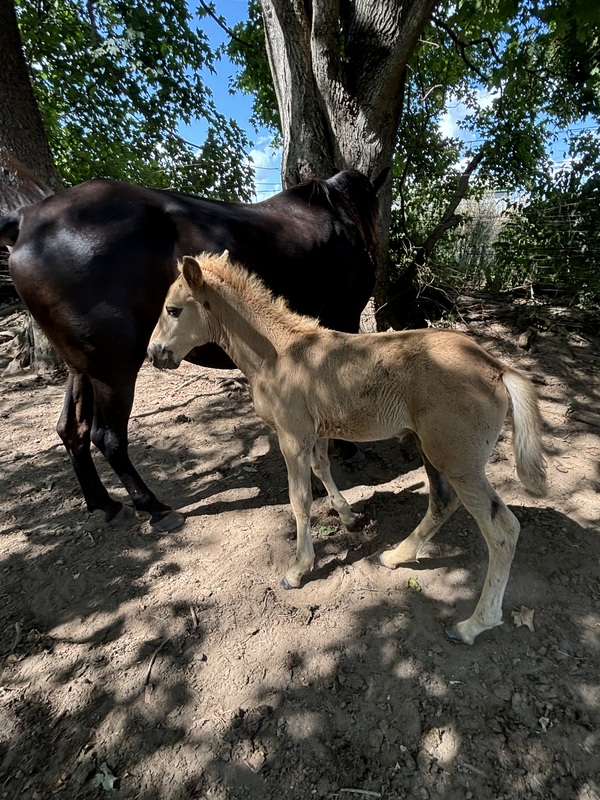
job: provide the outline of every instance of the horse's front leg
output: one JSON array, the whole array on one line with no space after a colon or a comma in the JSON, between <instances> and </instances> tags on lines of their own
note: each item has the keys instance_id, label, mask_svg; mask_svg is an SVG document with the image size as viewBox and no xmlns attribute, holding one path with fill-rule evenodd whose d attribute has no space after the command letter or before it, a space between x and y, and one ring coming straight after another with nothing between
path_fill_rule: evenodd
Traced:
<instances>
[{"instance_id":1,"label":"horse's front leg","mask_svg":"<svg viewBox=\"0 0 600 800\"><path fill-rule=\"evenodd\" d=\"M301 585L302 577L314 567L314 551L311 537L310 520L310 514L312 502L312 493L310 479L311 456L314 442L301 441L292 435L279 433L279 439L280 447L286 463L288 476L289 496L296 522L297 538L296 557L281 582L282 587L286 589L297 588Z\"/></svg>"},{"instance_id":2,"label":"horse's front leg","mask_svg":"<svg viewBox=\"0 0 600 800\"><path fill-rule=\"evenodd\" d=\"M353 512L345 499L340 492L331 475L330 461L328 453L328 439L318 439L313 449L311 464L313 472L318 479L322 482L326 490L331 504L333 508L338 514L342 522L347 528L351 530L357 526L359 522L359 516Z\"/></svg>"}]
</instances>

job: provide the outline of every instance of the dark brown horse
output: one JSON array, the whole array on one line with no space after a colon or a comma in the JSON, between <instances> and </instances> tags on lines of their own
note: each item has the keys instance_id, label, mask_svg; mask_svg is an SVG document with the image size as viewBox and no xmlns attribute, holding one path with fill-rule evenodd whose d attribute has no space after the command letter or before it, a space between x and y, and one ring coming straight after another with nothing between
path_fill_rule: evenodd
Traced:
<instances>
[{"instance_id":1,"label":"dark brown horse","mask_svg":"<svg viewBox=\"0 0 600 800\"><path fill-rule=\"evenodd\" d=\"M56 428L69 454L89 511L103 511L107 521L117 525L131 515L131 509L109 496L92 462L90 441L99 448L127 490L137 510L149 514L154 530L170 531L182 525L183 517L155 497L133 466L128 455L128 427L136 379L168 289L177 274L177 261L190 252L230 250L231 258L259 274L275 294L285 296L294 310L319 318L324 326L348 332L358 331L360 314L373 290L376 251L377 193L387 173L382 173L374 182L352 169L325 180L315 180L282 192L266 201L251 205L213 201L169 191L152 190L110 180L93 180L56 194L0 220L0 243L14 245L9 262L13 283L25 304L69 368L64 405ZM188 360L205 366L231 368L233 364L219 347L209 345L190 352Z\"/></svg>"}]
</instances>

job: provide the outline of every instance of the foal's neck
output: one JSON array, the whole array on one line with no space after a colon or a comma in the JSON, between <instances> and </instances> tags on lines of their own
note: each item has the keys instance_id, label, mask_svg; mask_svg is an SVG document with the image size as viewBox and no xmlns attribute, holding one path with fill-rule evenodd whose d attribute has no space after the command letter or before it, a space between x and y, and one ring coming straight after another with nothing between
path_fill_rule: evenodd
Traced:
<instances>
[{"instance_id":1,"label":"foal's neck","mask_svg":"<svg viewBox=\"0 0 600 800\"><path fill-rule=\"evenodd\" d=\"M267 303L263 306L250 303L245 297L226 282L207 275L208 298L212 314L218 325L218 343L251 382L265 362L275 360L279 351L287 342L292 332L284 325L275 323L271 318L270 310Z\"/></svg>"}]
</instances>

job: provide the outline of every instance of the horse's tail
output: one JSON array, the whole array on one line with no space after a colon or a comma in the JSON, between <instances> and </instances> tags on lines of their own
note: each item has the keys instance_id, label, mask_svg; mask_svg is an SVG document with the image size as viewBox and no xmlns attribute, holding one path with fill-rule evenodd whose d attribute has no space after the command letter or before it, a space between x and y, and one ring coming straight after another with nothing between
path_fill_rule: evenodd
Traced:
<instances>
[{"instance_id":1,"label":"horse's tail","mask_svg":"<svg viewBox=\"0 0 600 800\"><path fill-rule=\"evenodd\" d=\"M520 479L527 490L536 495L541 496L546 493L546 462L542 452L541 429L541 415L536 391L528 378L516 370L508 369L502 373L502 379L512 402L513 438L517 472Z\"/></svg>"},{"instance_id":2,"label":"horse's tail","mask_svg":"<svg viewBox=\"0 0 600 800\"><path fill-rule=\"evenodd\" d=\"M20 229L21 216L19 211L14 211L0 218L0 245L8 245L12 246L16 243Z\"/></svg>"},{"instance_id":3,"label":"horse's tail","mask_svg":"<svg viewBox=\"0 0 600 800\"><path fill-rule=\"evenodd\" d=\"M2 210L8 212L0 217L0 245L7 245L11 246L16 243L21 223L20 211L23 207L37 202L55 193L53 189L21 162L9 148L0 147L0 171L2 175L2 194L0 206Z\"/></svg>"}]
</instances>

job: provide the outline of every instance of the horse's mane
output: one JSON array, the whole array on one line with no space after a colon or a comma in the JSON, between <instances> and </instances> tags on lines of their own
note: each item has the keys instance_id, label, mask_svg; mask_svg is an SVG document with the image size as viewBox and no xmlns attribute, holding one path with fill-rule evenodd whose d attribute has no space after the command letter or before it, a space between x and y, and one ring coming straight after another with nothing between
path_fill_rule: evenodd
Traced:
<instances>
[{"instance_id":1,"label":"horse's mane","mask_svg":"<svg viewBox=\"0 0 600 800\"><path fill-rule=\"evenodd\" d=\"M309 332L319 330L320 326L318 319L293 312L284 298L275 295L258 276L226 257L205 253L196 257L203 272L208 272L216 282L224 284L232 290L234 294L241 296L242 300L250 306L253 311L263 319L267 319L298 332Z\"/></svg>"},{"instance_id":2,"label":"horse's mane","mask_svg":"<svg viewBox=\"0 0 600 800\"><path fill-rule=\"evenodd\" d=\"M310 179L288 190L304 200L309 204L318 203L329 206L336 213L346 217L346 221L352 223L359 233L361 241L372 261L376 263L378 251L378 221L379 203L370 180L358 170L349 169L338 173L329 179ZM358 191L364 193L367 202L359 204L356 200L357 191L349 191L350 184L358 185Z\"/></svg>"}]
</instances>

